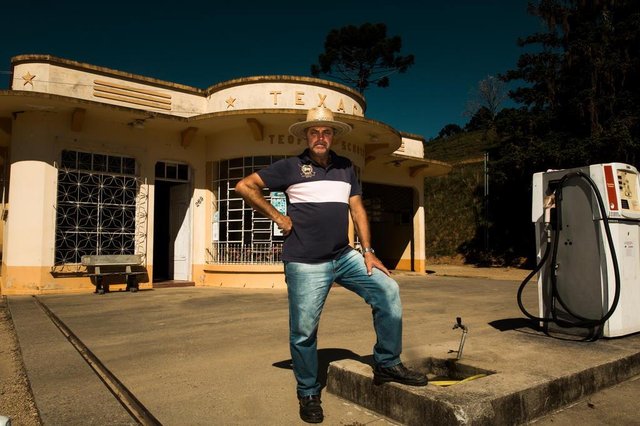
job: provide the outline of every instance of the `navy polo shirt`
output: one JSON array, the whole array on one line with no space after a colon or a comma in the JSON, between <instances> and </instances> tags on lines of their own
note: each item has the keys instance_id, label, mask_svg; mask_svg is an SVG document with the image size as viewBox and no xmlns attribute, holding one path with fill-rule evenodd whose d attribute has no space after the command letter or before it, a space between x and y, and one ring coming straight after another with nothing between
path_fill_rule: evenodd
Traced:
<instances>
[{"instance_id":1,"label":"navy polo shirt","mask_svg":"<svg viewBox=\"0 0 640 426\"><path fill-rule=\"evenodd\" d=\"M362 193L351 161L330 151L330 162L326 169L311 160L308 148L301 155L280 160L257 172L268 188L275 191L285 191L287 198L287 213L293 224L292 232L285 238L282 259L290 262L318 263L336 259L351 249L348 238L349 212L349 198Z\"/></svg>"}]
</instances>

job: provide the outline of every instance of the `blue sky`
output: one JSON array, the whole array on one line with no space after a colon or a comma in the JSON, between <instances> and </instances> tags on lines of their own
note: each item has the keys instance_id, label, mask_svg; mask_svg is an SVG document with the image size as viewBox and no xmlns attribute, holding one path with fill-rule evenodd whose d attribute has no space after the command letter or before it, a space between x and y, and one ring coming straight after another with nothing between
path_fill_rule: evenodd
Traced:
<instances>
[{"instance_id":1,"label":"blue sky","mask_svg":"<svg viewBox=\"0 0 640 426\"><path fill-rule=\"evenodd\" d=\"M400 35L403 41L402 54L415 54L416 62L406 73L392 75L390 88L369 88L365 93L368 107L366 116L386 123L402 131L433 137L448 123L464 124L469 118L463 115L471 93L481 79L515 68L518 56L524 51L516 45L517 39L543 29L538 19L527 14L527 0L457 0L425 1L385 0L322 2L279 1L273 2L251 0L224 2L187 1L183 2L118 0L107 2L33 0L27 3L12 2L2 6L4 18L0 31L0 72L6 77L11 56L28 53L47 54L201 88L235 78L259 75L310 75L310 67L322 52L326 35L331 29L368 22L385 22L389 35ZM8 76L0 87L7 88Z\"/></svg>"}]
</instances>

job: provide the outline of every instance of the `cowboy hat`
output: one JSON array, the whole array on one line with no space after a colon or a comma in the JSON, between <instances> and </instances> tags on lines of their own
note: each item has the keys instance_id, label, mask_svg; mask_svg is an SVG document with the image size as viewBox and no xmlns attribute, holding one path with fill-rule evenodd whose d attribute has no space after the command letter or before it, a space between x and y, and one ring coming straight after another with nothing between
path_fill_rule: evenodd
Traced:
<instances>
[{"instance_id":1,"label":"cowboy hat","mask_svg":"<svg viewBox=\"0 0 640 426\"><path fill-rule=\"evenodd\" d=\"M306 121L299 122L294 124L289 127L289 133L301 139L306 139L306 129L310 127L330 127L334 129L334 137L345 135L351 131L351 126L342 122L334 120L333 112L329 109L324 107L318 107L308 109Z\"/></svg>"}]
</instances>

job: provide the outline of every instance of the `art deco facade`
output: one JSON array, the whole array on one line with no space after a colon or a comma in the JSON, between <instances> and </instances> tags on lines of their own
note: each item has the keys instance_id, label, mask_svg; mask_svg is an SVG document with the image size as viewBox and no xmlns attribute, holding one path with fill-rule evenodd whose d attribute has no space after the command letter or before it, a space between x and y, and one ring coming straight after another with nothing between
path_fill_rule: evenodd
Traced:
<instances>
[{"instance_id":1,"label":"art deco facade","mask_svg":"<svg viewBox=\"0 0 640 426\"><path fill-rule=\"evenodd\" d=\"M305 118L307 108L324 105L353 127L352 133L333 144L336 152L353 160L363 184L363 197L370 216L374 244L381 259L392 269L425 271L424 178L448 173L448 164L423 159L423 138L401 132L384 123L365 118L365 98L348 87L320 79L285 76L263 76L232 80L201 89L49 56L25 55L13 58L11 88L0 91L0 150L3 182L1 294L44 294L94 291L94 286L80 260L86 254L141 254L147 274L141 279L141 290L161 281L183 282L203 286L277 287L285 285L279 256L283 238L271 222L252 211L232 189L240 178L285 156L298 155L307 143L288 134L289 124ZM287 208L283 193L265 191L271 202L279 208Z\"/></svg>"}]
</instances>

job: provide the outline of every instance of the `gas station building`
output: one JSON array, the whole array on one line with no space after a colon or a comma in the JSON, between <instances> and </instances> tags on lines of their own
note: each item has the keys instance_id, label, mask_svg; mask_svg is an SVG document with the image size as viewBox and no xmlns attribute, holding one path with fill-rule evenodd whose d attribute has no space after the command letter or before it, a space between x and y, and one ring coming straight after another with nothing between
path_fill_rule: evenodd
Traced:
<instances>
[{"instance_id":1,"label":"gas station building","mask_svg":"<svg viewBox=\"0 0 640 426\"><path fill-rule=\"evenodd\" d=\"M86 266L81 265L82 255L137 254L141 259L140 289L152 288L155 283L169 282L178 285L252 287L285 287L280 255L283 237L269 220L258 215L234 192L234 185L243 177L279 159L301 153L307 143L288 134L289 125L305 119L307 109L323 105L333 111L337 119L353 126L350 134L334 142L333 150L351 159L361 179L376 252L389 269L425 272L424 178L449 173L449 164L423 158L423 137L398 131L386 123L366 118L366 102L361 94L346 86L317 78L286 76L258 76L227 81L202 89L46 55L22 55L13 58L10 89L0 91L0 177L2 184L2 260L0 295L94 292L95 287ZM265 192L276 208L286 208L284 193ZM357 248L358 243L352 228L351 239ZM112 291L124 282L115 280Z\"/></svg>"}]
</instances>

